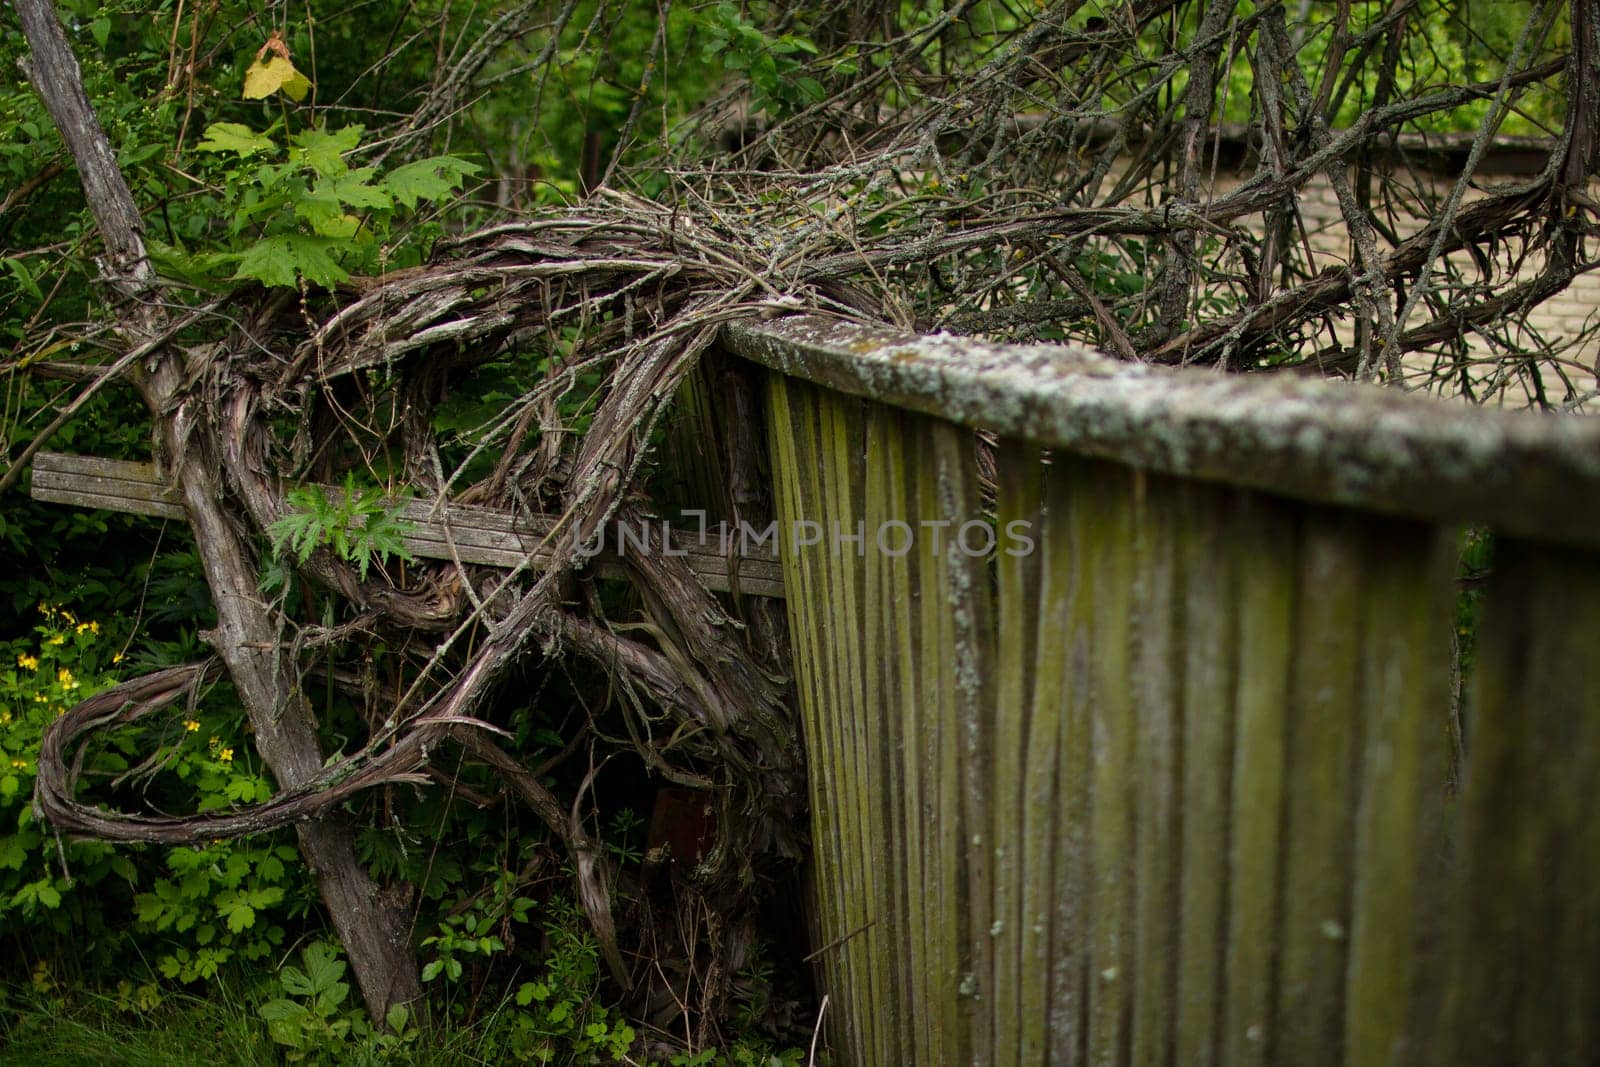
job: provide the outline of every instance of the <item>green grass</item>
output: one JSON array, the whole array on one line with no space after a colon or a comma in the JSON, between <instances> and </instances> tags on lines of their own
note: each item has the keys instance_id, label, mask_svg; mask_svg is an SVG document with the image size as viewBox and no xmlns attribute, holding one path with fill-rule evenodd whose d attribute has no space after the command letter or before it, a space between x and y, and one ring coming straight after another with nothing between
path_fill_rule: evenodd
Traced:
<instances>
[{"instance_id":1,"label":"green grass","mask_svg":"<svg viewBox=\"0 0 1600 1067\"><path fill-rule=\"evenodd\" d=\"M227 997L226 990L219 986L214 999L169 994L158 1007L143 1012L120 1007L114 997L80 993L69 1000L29 989L6 989L0 1016L0 1064L33 1067L82 1067L89 1064L123 1067L160 1067L191 1064L226 1065L266 1065L284 1062L254 1011Z\"/></svg>"},{"instance_id":2,"label":"green grass","mask_svg":"<svg viewBox=\"0 0 1600 1067\"><path fill-rule=\"evenodd\" d=\"M272 1041L258 1012L261 997L242 995L216 982L209 997L167 993L157 1007L139 1011L111 996L79 991L65 996L24 987L0 988L0 1067L236 1067L274 1067L285 1063L285 1049ZM484 1045L494 1025L493 1016L478 1027L441 1029L422 1036L391 1053L363 1047L352 1039L343 1055L312 1054L301 1062L309 1064L402 1065L424 1067L472 1067L500 1062Z\"/></svg>"}]
</instances>

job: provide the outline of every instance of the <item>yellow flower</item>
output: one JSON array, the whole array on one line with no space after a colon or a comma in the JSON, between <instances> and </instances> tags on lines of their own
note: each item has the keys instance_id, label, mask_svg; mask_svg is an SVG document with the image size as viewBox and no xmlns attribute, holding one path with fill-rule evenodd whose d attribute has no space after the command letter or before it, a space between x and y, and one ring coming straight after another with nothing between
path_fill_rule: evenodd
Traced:
<instances>
[{"instance_id":1,"label":"yellow flower","mask_svg":"<svg viewBox=\"0 0 1600 1067\"><path fill-rule=\"evenodd\" d=\"M208 746L212 748L219 746L221 742L220 737L213 735L208 742Z\"/></svg>"},{"instance_id":2,"label":"yellow flower","mask_svg":"<svg viewBox=\"0 0 1600 1067\"><path fill-rule=\"evenodd\" d=\"M69 690L78 688L79 684L68 668L60 668L58 671L58 682L65 688Z\"/></svg>"},{"instance_id":3,"label":"yellow flower","mask_svg":"<svg viewBox=\"0 0 1600 1067\"><path fill-rule=\"evenodd\" d=\"M11 711L6 711L0 714L0 725L9 724L13 719L13 715Z\"/></svg>"},{"instance_id":4,"label":"yellow flower","mask_svg":"<svg viewBox=\"0 0 1600 1067\"><path fill-rule=\"evenodd\" d=\"M58 646L63 644L65 640L64 634L58 632L49 637L45 642L47 645Z\"/></svg>"},{"instance_id":5,"label":"yellow flower","mask_svg":"<svg viewBox=\"0 0 1600 1067\"><path fill-rule=\"evenodd\" d=\"M18 654L17 661L19 666L29 670L37 670L39 663L37 657L25 654Z\"/></svg>"},{"instance_id":6,"label":"yellow flower","mask_svg":"<svg viewBox=\"0 0 1600 1067\"><path fill-rule=\"evenodd\" d=\"M111 662L114 664L120 664L125 659L123 653L119 652L114 654Z\"/></svg>"},{"instance_id":7,"label":"yellow flower","mask_svg":"<svg viewBox=\"0 0 1600 1067\"><path fill-rule=\"evenodd\" d=\"M185 720L183 724L187 732L195 732L199 730L201 724L196 720L189 719L191 720Z\"/></svg>"},{"instance_id":8,"label":"yellow flower","mask_svg":"<svg viewBox=\"0 0 1600 1067\"><path fill-rule=\"evenodd\" d=\"M233 749L226 747L221 749L217 756L218 760L224 762L231 762L233 758Z\"/></svg>"},{"instance_id":9,"label":"yellow flower","mask_svg":"<svg viewBox=\"0 0 1600 1067\"><path fill-rule=\"evenodd\" d=\"M98 634L100 629L97 621L90 621L77 624L75 631L80 635L86 632Z\"/></svg>"},{"instance_id":10,"label":"yellow flower","mask_svg":"<svg viewBox=\"0 0 1600 1067\"><path fill-rule=\"evenodd\" d=\"M11 759L11 767L18 769L26 768L27 764L25 760L21 759Z\"/></svg>"}]
</instances>

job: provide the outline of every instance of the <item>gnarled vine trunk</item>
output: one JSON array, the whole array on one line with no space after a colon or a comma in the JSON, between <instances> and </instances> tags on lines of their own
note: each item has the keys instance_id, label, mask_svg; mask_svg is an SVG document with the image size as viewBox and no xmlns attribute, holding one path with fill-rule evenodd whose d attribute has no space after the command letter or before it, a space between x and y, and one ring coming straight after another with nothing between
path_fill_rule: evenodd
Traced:
<instances>
[{"instance_id":1,"label":"gnarled vine trunk","mask_svg":"<svg viewBox=\"0 0 1600 1067\"><path fill-rule=\"evenodd\" d=\"M186 388L209 349L186 351L175 342L154 347L134 377L154 420L157 453L168 466L167 474L181 491L219 619L210 639L226 666L251 722L259 752L281 788L292 790L309 782L322 771L323 758L308 707L278 641L273 621L257 592L257 567L244 536L224 512L225 488L219 483L220 457L212 431ZM80 70L49 0L15 0L32 54L29 74L73 156L108 253L102 267L107 281L120 298L119 319L131 349L162 334L166 313L157 302L137 209L82 85ZM352 834L334 811L298 823L299 843L343 944L371 1015L381 1026L391 1006L415 1001L422 995L402 897L375 884L355 858Z\"/></svg>"}]
</instances>

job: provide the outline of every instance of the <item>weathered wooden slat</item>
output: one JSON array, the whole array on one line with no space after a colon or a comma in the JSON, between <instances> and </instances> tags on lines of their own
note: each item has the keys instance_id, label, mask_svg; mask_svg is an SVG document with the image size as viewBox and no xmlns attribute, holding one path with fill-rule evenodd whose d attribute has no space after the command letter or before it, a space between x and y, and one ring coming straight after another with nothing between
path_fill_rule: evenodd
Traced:
<instances>
[{"instance_id":1,"label":"weathered wooden slat","mask_svg":"<svg viewBox=\"0 0 1600 1067\"><path fill-rule=\"evenodd\" d=\"M1365 709L1358 700L1362 639L1368 621L1364 606L1370 591L1366 555L1369 524L1352 515L1318 510L1305 519L1295 619L1295 651L1288 724L1288 769L1285 796L1287 854L1285 864L1275 1053L1282 1061L1308 1065L1337 1064L1343 1059L1344 983L1355 815L1356 740Z\"/></svg>"},{"instance_id":2,"label":"weathered wooden slat","mask_svg":"<svg viewBox=\"0 0 1600 1067\"><path fill-rule=\"evenodd\" d=\"M451 504L440 507L428 501L411 499L399 502L398 516L414 528L401 538L407 549L417 556L508 568L519 566L531 557L537 566L550 558L548 538L557 521L550 516L518 516L485 507ZM184 519L185 513L178 495L163 483L151 464L42 452L34 459L32 493L37 500L172 519ZM759 543L761 531L741 538L738 531L707 530L703 539L697 526L673 526L665 541L659 524L618 545L614 533L606 548L615 553L658 551L684 554L686 562L713 591L730 590L730 555L722 549L740 546L756 553L732 556L732 567L741 591L754 596L783 597L783 574L775 555L778 538ZM604 573L617 573L625 564L609 556L596 559ZM342 489L322 486L329 499L339 499Z\"/></svg>"},{"instance_id":3,"label":"weathered wooden slat","mask_svg":"<svg viewBox=\"0 0 1600 1067\"><path fill-rule=\"evenodd\" d=\"M933 491L918 519L950 523L943 538L931 535L928 548L939 556L936 571L940 579L923 601L938 605L943 655L940 659L941 717L941 765L949 775L940 785L954 785L954 795L941 789L956 827L942 839L956 861L952 903L955 919L955 966L948 980L954 995L952 1010L960 1036L955 1048L960 1062L985 1067L991 1062L992 1044L985 1001L993 967L991 850L984 839L990 828L994 648L992 591L988 558L973 546L987 543L982 535L974 542L974 530L989 530L982 520L974 437L969 431L942 421L923 419L922 430L927 465L923 477Z\"/></svg>"},{"instance_id":4,"label":"weathered wooden slat","mask_svg":"<svg viewBox=\"0 0 1600 1067\"><path fill-rule=\"evenodd\" d=\"M1041 617L1039 551L1022 552L1022 544L1009 541L997 557L996 703L992 726L993 762L990 838L993 843L993 962L989 996L994 1062L1000 1066L1042 1062L1047 1015L1048 939L1038 919L1027 917L1028 844L1041 816L1049 816L1052 798L1046 796L1033 812L1027 787L1030 726ZM1043 528L1042 457L1037 447L1005 440L998 452L997 527L1003 537L1018 522L1036 539Z\"/></svg>"},{"instance_id":5,"label":"weathered wooden slat","mask_svg":"<svg viewBox=\"0 0 1600 1067\"><path fill-rule=\"evenodd\" d=\"M1134 965L1135 842L1139 745L1130 663L1135 609L1133 471L1094 460L1075 459L1069 462L1082 471L1072 506L1090 572L1088 630L1092 658L1084 681L1089 712L1091 764L1089 821L1091 873L1089 900L1088 1052L1091 1065L1126 1064L1129 1047Z\"/></svg>"},{"instance_id":6,"label":"weathered wooden slat","mask_svg":"<svg viewBox=\"0 0 1600 1067\"><path fill-rule=\"evenodd\" d=\"M1092 788L1094 743L1090 681L1093 676L1094 567L1088 533L1094 507L1085 488L1081 461L1056 462L1046 488L1048 546L1045 567L1045 605L1052 614L1049 641L1041 621L1041 648L1050 650L1039 664L1033 732L1054 759L1030 769L1030 799L1037 795L1054 815L1048 865L1041 858L1043 885L1039 887L1050 913L1048 945L1049 995L1047 1063L1074 1066L1086 1062L1091 998L1089 987L1096 961L1090 950L1092 931ZM1044 738L1044 728L1054 726L1054 737Z\"/></svg>"},{"instance_id":7,"label":"weathered wooden slat","mask_svg":"<svg viewBox=\"0 0 1600 1067\"><path fill-rule=\"evenodd\" d=\"M935 1062L966 1063L972 1053L961 987L965 979L966 943L969 933L963 877L967 839L962 827L961 741L961 697L952 668L958 654L954 600L948 596L955 580L946 547L931 536L918 537L915 553L922 590L919 625L921 646L918 658L924 704L921 713L924 796L931 801L927 840L931 859L927 889L932 903L929 928L934 967L930 977L934 993L931 1009L938 1032ZM914 520L954 518L944 506L941 468L950 462L948 436L961 433L948 423L938 427L916 419L910 426L921 464L911 479L912 510L907 515Z\"/></svg>"},{"instance_id":8,"label":"weathered wooden slat","mask_svg":"<svg viewBox=\"0 0 1600 1067\"><path fill-rule=\"evenodd\" d=\"M826 655L827 632L822 618L829 605L820 583L825 580L818 554L802 551L784 556L785 582L793 597L787 603L802 739L807 751L809 797L814 848L809 874L815 909L814 943L818 945L817 965L823 988L840 992L838 1009L828 1021L828 1031L835 1045L857 1048L855 1016L863 999L848 986L841 948L849 931L843 928L842 877L833 829L839 804L839 767L824 723L835 681ZM768 394L769 444L775 476L774 503L781 522L789 516L813 514L818 508L816 481L818 447L815 437L817 390L773 376Z\"/></svg>"},{"instance_id":9,"label":"weathered wooden slat","mask_svg":"<svg viewBox=\"0 0 1600 1067\"><path fill-rule=\"evenodd\" d=\"M1439 1050L1425 1039L1422 1006L1438 996L1438 984L1426 963L1440 951L1433 918L1442 911L1444 885L1436 875L1444 840L1439 832L1446 776L1445 716L1450 692L1450 628L1453 623L1454 540L1434 527L1367 521L1370 542L1359 690L1349 706L1360 714L1360 794L1353 827L1354 856L1345 991L1344 1062L1359 1067L1391 1067L1428 1062Z\"/></svg>"},{"instance_id":10,"label":"weathered wooden slat","mask_svg":"<svg viewBox=\"0 0 1600 1067\"><path fill-rule=\"evenodd\" d=\"M1280 904L1280 858L1284 849L1281 806L1284 788L1285 716L1294 643L1296 538L1293 510L1285 504L1251 495L1242 499L1230 549L1243 560L1237 607L1240 629L1234 757L1225 994L1220 1062L1240 1067L1273 1063L1274 964Z\"/></svg>"},{"instance_id":11,"label":"weathered wooden slat","mask_svg":"<svg viewBox=\"0 0 1600 1067\"><path fill-rule=\"evenodd\" d=\"M816 317L798 316L781 320L731 324L721 336L728 349L786 375L966 425L1160 473L1211 480L1300 499L1429 520L1481 520L1518 535L1600 548L1600 420L1472 409L1380 388L1343 385L1299 376L1234 375L1120 362L1082 349L1052 345L1000 345L954 336L922 336Z\"/></svg>"},{"instance_id":12,"label":"weathered wooden slat","mask_svg":"<svg viewBox=\"0 0 1600 1067\"><path fill-rule=\"evenodd\" d=\"M1165 477L1138 477L1135 482L1134 590L1137 598L1134 656L1130 689L1134 700L1139 751L1133 779L1137 794L1133 1001L1130 1062L1141 1067L1169 1067L1175 1042L1181 806L1181 653L1184 624L1179 548L1182 533L1179 509L1181 485Z\"/></svg>"},{"instance_id":13,"label":"weathered wooden slat","mask_svg":"<svg viewBox=\"0 0 1600 1067\"><path fill-rule=\"evenodd\" d=\"M1227 519L1240 494L1216 487L1190 484L1184 488L1180 553L1185 626L1182 665L1182 827L1176 1064L1212 1067L1224 1062L1220 1057L1229 876L1239 629L1236 603L1244 560L1233 549L1232 530Z\"/></svg>"},{"instance_id":14,"label":"weathered wooden slat","mask_svg":"<svg viewBox=\"0 0 1600 1067\"><path fill-rule=\"evenodd\" d=\"M909 569L903 557L878 551L874 543L865 554L864 616L877 622L862 629L866 666L865 711L874 752L869 770L877 787L870 784L871 826L877 848L876 892L872 915L878 950L874 961L879 1013L883 1016L876 1061L888 1062L921 1046L926 1033L916 1009L917 968L922 957L920 918L921 881L911 873L919 858L907 841L914 805L907 797L904 722L906 705L915 700L913 633L907 621L914 597ZM904 414L875 405L867 417L864 451L873 461L865 465L862 515L866 530L876 531L889 521L903 519L906 476ZM918 942L914 948L911 939L914 925Z\"/></svg>"},{"instance_id":15,"label":"weathered wooden slat","mask_svg":"<svg viewBox=\"0 0 1600 1067\"><path fill-rule=\"evenodd\" d=\"M1022 828L1019 864L1021 925L1016 966L1019 973L1017 1064L1072 1063L1083 1034L1081 989L1074 969L1082 963L1070 940L1083 902L1081 878L1077 886L1059 884L1056 876L1073 858L1065 850L1082 844L1067 839L1074 830L1070 802L1088 793L1084 777L1066 779L1066 690L1071 672L1075 556L1067 528L1069 491L1064 479L1040 470L1035 524L1029 532L1033 545L1024 576L1038 575L1036 635L1033 649L1016 650L1034 657L1032 689L1025 708L1021 809L1013 817ZM1002 603L1003 618L1014 610Z\"/></svg>"},{"instance_id":16,"label":"weathered wooden slat","mask_svg":"<svg viewBox=\"0 0 1600 1067\"><path fill-rule=\"evenodd\" d=\"M1444 1051L1433 1062L1469 1065L1591 1063L1600 1037L1600 825L1593 814L1600 781L1600 666L1593 649L1600 622L1600 559L1517 542L1498 543L1478 644L1479 677L1469 705L1467 758L1459 809L1461 854L1455 877L1460 889L1450 921L1451 971L1446 1011L1438 1029Z\"/></svg>"},{"instance_id":17,"label":"weathered wooden slat","mask_svg":"<svg viewBox=\"0 0 1600 1067\"><path fill-rule=\"evenodd\" d=\"M820 509L809 514L824 527L820 543L804 550L822 556L818 571L825 577L823 606L832 690L824 721L839 771L840 790L835 828L845 942L840 946L848 988L859 990L865 1002L855 1007L853 1023L859 1048L881 1051L879 1013L866 1007L880 1003L874 960L877 939L871 917L873 905L871 868L879 864L867 831L872 789L865 735L870 709L866 708L860 606L864 591L864 560L833 534L847 535L854 529L864 488L862 404L854 399L814 389L817 440L816 489Z\"/></svg>"}]
</instances>

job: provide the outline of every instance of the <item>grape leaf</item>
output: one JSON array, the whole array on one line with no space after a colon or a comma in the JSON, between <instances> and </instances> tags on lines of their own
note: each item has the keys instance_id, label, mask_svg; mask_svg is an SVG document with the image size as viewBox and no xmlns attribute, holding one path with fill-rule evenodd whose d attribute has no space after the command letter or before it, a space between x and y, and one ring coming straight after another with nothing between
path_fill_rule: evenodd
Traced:
<instances>
[{"instance_id":1,"label":"grape leaf","mask_svg":"<svg viewBox=\"0 0 1600 1067\"><path fill-rule=\"evenodd\" d=\"M252 131L249 127L239 123L219 122L210 124L206 129L203 140L195 146L197 151L220 152L233 152L243 157L274 148L273 140Z\"/></svg>"},{"instance_id":2,"label":"grape leaf","mask_svg":"<svg viewBox=\"0 0 1600 1067\"><path fill-rule=\"evenodd\" d=\"M330 239L301 234L285 234L264 238L249 247L241 257L234 279L254 279L269 287L294 287L297 274L314 284L328 288L349 278L329 251L336 243Z\"/></svg>"},{"instance_id":3,"label":"grape leaf","mask_svg":"<svg viewBox=\"0 0 1600 1067\"><path fill-rule=\"evenodd\" d=\"M344 174L348 169L342 155L358 148L364 128L358 124L331 131L320 129L307 130L293 136L291 140L297 150L298 158L322 176L336 176Z\"/></svg>"},{"instance_id":4,"label":"grape leaf","mask_svg":"<svg viewBox=\"0 0 1600 1067\"><path fill-rule=\"evenodd\" d=\"M370 167L351 171L336 178L320 178L313 189L313 196L332 196L342 203L351 207L385 209L392 206L392 199L389 191L382 187L368 184L375 173L375 169Z\"/></svg>"},{"instance_id":5,"label":"grape leaf","mask_svg":"<svg viewBox=\"0 0 1600 1067\"><path fill-rule=\"evenodd\" d=\"M465 160L450 156L438 156L417 161L397 168L386 176L384 184L397 202L413 209L420 200L436 200L452 194L466 176L476 173L481 168Z\"/></svg>"},{"instance_id":6,"label":"grape leaf","mask_svg":"<svg viewBox=\"0 0 1600 1067\"><path fill-rule=\"evenodd\" d=\"M263 99L280 90L293 101L297 103L304 99L311 87L311 82L287 59L274 54L264 60L259 59L246 71L243 93L244 99Z\"/></svg>"}]
</instances>

